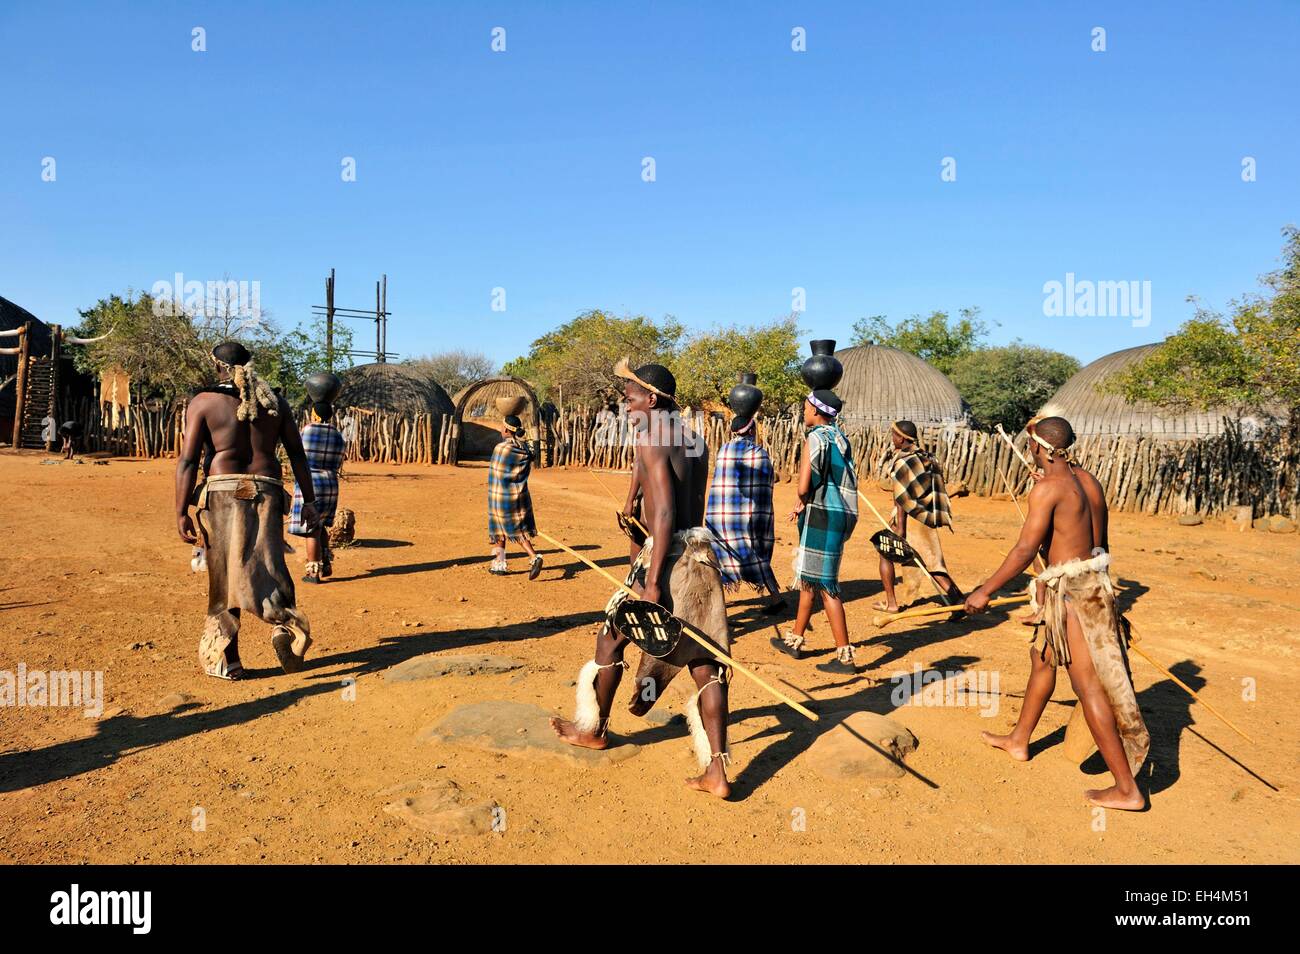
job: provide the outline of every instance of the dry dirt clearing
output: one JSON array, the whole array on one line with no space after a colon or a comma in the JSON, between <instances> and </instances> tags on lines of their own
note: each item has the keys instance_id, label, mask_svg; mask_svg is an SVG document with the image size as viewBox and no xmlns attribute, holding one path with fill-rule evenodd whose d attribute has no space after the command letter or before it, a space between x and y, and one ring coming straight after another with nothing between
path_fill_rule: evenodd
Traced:
<instances>
[{"instance_id":1,"label":"dry dirt clearing","mask_svg":"<svg viewBox=\"0 0 1300 954\"><path fill-rule=\"evenodd\" d=\"M1063 675L1026 764L983 746L980 729L1004 731L1015 721L1027 671L1024 628L1004 615L876 632L869 607L879 589L868 521L861 524L843 568L851 632L865 670L854 680L817 672L831 642L824 624L810 636L816 656L793 662L767 645L774 631L749 592L731 597L738 658L826 714L815 727L740 678L731 689L734 800L723 804L682 787L694 767L684 725L639 720L624 712L631 679L621 689L611 728L632 757L586 764L547 751L529 722L491 749L424 738L422 732L468 704L499 700L570 715L574 681L611 588L600 576L544 544L547 568L530 584L517 552L505 579L487 574L484 469L350 466L341 502L356 511L361 544L338 554L333 581L298 591L316 641L304 673L280 675L263 623L245 621L242 658L257 678L229 684L201 676L195 655L207 588L173 529L171 462L124 460L44 464L45 455L0 453L0 671L102 671L105 711L95 719L74 708L0 707L0 858L20 862L1099 862L1294 862L1300 858L1297 762L1298 536L1177 524L1169 519L1118 514L1111 529L1117 579L1144 646L1254 738L1249 745L1140 659L1134 661L1138 695L1154 741L1142 781L1152 804L1147 813L1096 815L1081 791L1110 779L1096 757L1079 768L1062 757L1060 744L1074 698ZM627 560L610 499L588 472L549 470L531 480L540 526L618 573ZM950 567L968 589L995 568L1019 527L1012 503L967 497L954 501L958 534L947 541ZM920 741L901 777L838 776L867 746L834 724L855 709L888 715ZM422 790L463 805L499 806L497 832L457 836L427 834L384 807ZM981 677L994 693L977 705L896 705L893 675L917 668ZM384 673L420 655L468 653L508 657L518 668L398 681ZM782 518L794 501L790 485L780 485L776 570L786 578L796 533ZM689 680L681 676L659 706L680 713Z\"/></svg>"}]
</instances>

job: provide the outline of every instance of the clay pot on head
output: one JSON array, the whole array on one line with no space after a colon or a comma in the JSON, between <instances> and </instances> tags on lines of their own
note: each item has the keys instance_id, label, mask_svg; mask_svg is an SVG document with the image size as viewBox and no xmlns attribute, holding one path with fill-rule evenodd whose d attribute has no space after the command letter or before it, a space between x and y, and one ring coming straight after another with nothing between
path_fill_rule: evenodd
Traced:
<instances>
[{"instance_id":1,"label":"clay pot on head","mask_svg":"<svg viewBox=\"0 0 1300 954\"><path fill-rule=\"evenodd\" d=\"M803 363L801 370L801 378L813 390L824 389L829 390L834 388L842 378L843 372L842 364L834 355L836 341L830 339L821 339L810 342L812 356Z\"/></svg>"},{"instance_id":2,"label":"clay pot on head","mask_svg":"<svg viewBox=\"0 0 1300 954\"><path fill-rule=\"evenodd\" d=\"M756 413L762 402L764 396L762 391L756 386L757 374L748 372L739 374L739 383L732 388L727 399L727 404L735 416L741 418L749 418Z\"/></svg>"},{"instance_id":3,"label":"clay pot on head","mask_svg":"<svg viewBox=\"0 0 1300 954\"><path fill-rule=\"evenodd\" d=\"M337 398L342 386L341 380L335 375L329 372L319 372L308 377L304 383L305 391L313 403L327 402L331 403Z\"/></svg>"},{"instance_id":4,"label":"clay pot on head","mask_svg":"<svg viewBox=\"0 0 1300 954\"><path fill-rule=\"evenodd\" d=\"M512 397L500 397L495 399L496 408L503 418L509 416L518 416L524 409L527 403L527 395L519 395Z\"/></svg>"}]
</instances>

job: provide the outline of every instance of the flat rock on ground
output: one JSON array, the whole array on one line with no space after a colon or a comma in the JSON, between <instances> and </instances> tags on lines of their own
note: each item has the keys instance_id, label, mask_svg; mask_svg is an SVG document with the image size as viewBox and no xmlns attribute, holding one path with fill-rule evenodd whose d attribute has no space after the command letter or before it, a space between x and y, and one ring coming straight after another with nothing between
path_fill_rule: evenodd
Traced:
<instances>
[{"instance_id":1,"label":"flat rock on ground","mask_svg":"<svg viewBox=\"0 0 1300 954\"><path fill-rule=\"evenodd\" d=\"M636 756L640 746L616 740L610 749L600 751L572 746L557 739L549 723L554 714L538 706L505 700L487 700L457 707L438 723L420 732L418 738L422 741L442 742L469 746L488 751L524 756L547 755L559 757L583 766L598 766L612 764Z\"/></svg>"},{"instance_id":2,"label":"flat rock on ground","mask_svg":"<svg viewBox=\"0 0 1300 954\"><path fill-rule=\"evenodd\" d=\"M507 657L482 654L456 654L448 655L433 653L411 658L384 671L385 681L414 681L452 675L472 675L505 673L521 668L525 665L522 661Z\"/></svg>"},{"instance_id":3,"label":"flat rock on ground","mask_svg":"<svg viewBox=\"0 0 1300 954\"><path fill-rule=\"evenodd\" d=\"M826 778L839 779L853 778L887 779L900 777L906 773L895 760L900 761L917 747L917 740L907 728L888 718L868 711L858 711L847 716L822 733L802 758L809 769Z\"/></svg>"},{"instance_id":4,"label":"flat rock on ground","mask_svg":"<svg viewBox=\"0 0 1300 954\"><path fill-rule=\"evenodd\" d=\"M402 784L381 792L382 796L400 795L400 797L384 806L384 811L420 830L431 834L448 836L477 835L501 829L493 823L504 818L504 814L495 803L475 798L463 790L454 781L448 780L419 780Z\"/></svg>"}]
</instances>

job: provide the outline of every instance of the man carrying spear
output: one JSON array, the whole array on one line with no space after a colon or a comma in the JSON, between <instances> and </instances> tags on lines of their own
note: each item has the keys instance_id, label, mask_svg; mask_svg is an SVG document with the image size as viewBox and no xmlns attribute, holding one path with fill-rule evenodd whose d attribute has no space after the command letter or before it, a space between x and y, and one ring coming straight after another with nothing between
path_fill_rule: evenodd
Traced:
<instances>
[{"instance_id":1,"label":"man carrying spear","mask_svg":"<svg viewBox=\"0 0 1300 954\"><path fill-rule=\"evenodd\" d=\"M1127 663L1127 632L1117 608L1108 573L1109 554L1098 545L1100 536L1091 496L1068 462L1068 450L1075 437L1066 419L1050 416L1030 431L1034 460L1043 474L1028 496L1028 513L1019 539L998 570L964 601L966 613L984 612L991 595L1027 568L1037 552L1043 553L1047 567L1039 576L1045 587L1044 640L1030 652L1036 659L1016 729L1006 737L983 733L984 740L1021 761L1028 758L1028 741L1054 689L1057 665L1065 665L1091 733L1116 783L1109 788L1087 790L1084 795L1091 804L1106 808L1140 810L1147 804L1134 778L1147 756L1151 739L1139 710Z\"/></svg>"},{"instance_id":2,"label":"man carrying spear","mask_svg":"<svg viewBox=\"0 0 1300 954\"><path fill-rule=\"evenodd\" d=\"M625 358L614 372L626 381L625 397L636 436L633 482L643 499L642 522L650 534L633 561L628 582L645 602L659 604L701 633L726 654L729 650L729 630L721 578L709 531L702 526L707 457L702 439L684 429L675 401L676 381L666 367L652 363L631 371ZM725 770L730 757L726 740L727 694L724 668L708 650L692 640L683 639L662 659L643 654L630 711L637 716L647 714L674 675L688 667L698 689L688 703L686 713L702 774L685 782L690 788L724 798L731 793ZM583 666L577 680L577 706L574 720L552 719L552 728L560 739L571 745L602 750L609 745L608 726L613 698L626 667L622 657L630 640L609 623L627 594L620 590L606 607L607 620L598 633L594 658Z\"/></svg>"}]
</instances>

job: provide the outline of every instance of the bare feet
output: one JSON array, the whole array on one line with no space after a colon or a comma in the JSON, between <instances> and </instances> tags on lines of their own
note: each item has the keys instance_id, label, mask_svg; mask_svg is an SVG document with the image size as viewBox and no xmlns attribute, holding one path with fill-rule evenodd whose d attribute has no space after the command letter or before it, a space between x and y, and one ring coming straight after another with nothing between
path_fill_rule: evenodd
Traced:
<instances>
[{"instance_id":1,"label":"bare feet","mask_svg":"<svg viewBox=\"0 0 1300 954\"><path fill-rule=\"evenodd\" d=\"M1105 808L1132 811L1140 811L1146 807L1146 800L1140 791L1135 788L1131 794L1122 793L1116 785L1106 789L1091 789L1085 791L1085 798L1090 804Z\"/></svg>"},{"instance_id":2,"label":"bare feet","mask_svg":"<svg viewBox=\"0 0 1300 954\"><path fill-rule=\"evenodd\" d=\"M1020 614L1016 618L1022 624L1028 626L1035 626L1040 625L1043 621L1043 612L1041 608L1038 612L1030 611Z\"/></svg>"},{"instance_id":3,"label":"bare feet","mask_svg":"<svg viewBox=\"0 0 1300 954\"><path fill-rule=\"evenodd\" d=\"M685 779L685 783L688 788L724 799L730 796L731 789L720 758L715 758L706 771L697 777Z\"/></svg>"},{"instance_id":4,"label":"bare feet","mask_svg":"<svg viewBox=\"0 0 1300 954\"><path fill-rule=\"evenodd\" d=\"M1029 761L1028 744L1017 742L1011 734L1003 735L996 735L985 731L980 733L982 738L988 745L1004 750L1013 759L1019 761Z\"/></svg>"},{"instance_id":5,"label":"bare feet","mask_svg":"<svg viewBox=\"0 0 1300 954\"><path fill-rule=\"evenodd\" d=\"M602 750L608 747L609 742L606 734L587 733L582 731L571 721L561 719L557 717L550 720L551 727L557 736L563 741L571 745L598 750Z\"/></svg>"}]
</instances>

